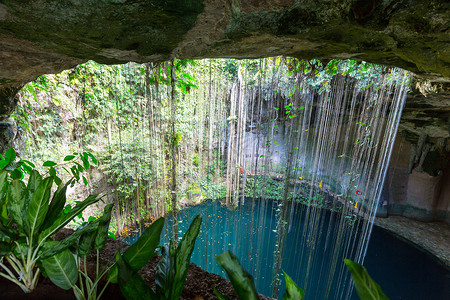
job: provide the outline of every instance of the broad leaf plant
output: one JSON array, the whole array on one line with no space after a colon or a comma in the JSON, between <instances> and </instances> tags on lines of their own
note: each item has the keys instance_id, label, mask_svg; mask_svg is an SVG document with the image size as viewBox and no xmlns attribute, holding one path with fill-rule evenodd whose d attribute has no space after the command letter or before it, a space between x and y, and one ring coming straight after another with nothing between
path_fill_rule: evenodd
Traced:
<instances>
[{"instance_id":1,"label":"broad leaf plant","mask_svg":"<svg viewBox=\"0 0 450 300\"><path fill-rule=\"evenodd\" d=\"M80 202L65 214L64 209L66 201L66 189L80 179L80 173L89 168L89 159L96 164L95 158L89 153L69 155L64 158L64 168L71 174L71 178L64 184L58 176L55 168L57 164L51 161L44 162L44 166L49 168L48 172L42 176L35 168L35 164L22 159L16 160L16 152L11 147L4 156L0 156L0 275L18 285L25 293L29 293L35 289L41 273L48 275L55 282L53 266L58 263L67 268L74 262L70 260L73 256L68 248L74 244L84 234L97 230L100 222L92 222L80 230L76 231L60 243L53 240L56 233L65 226L88 206L100 200L99 195L90 195L84 201ZM83 165L75 161L75 157L80 157ZM73 164L69 171L65 166ZM56 191L51 193L54 186Z\"/></svg>"}]
</instances>

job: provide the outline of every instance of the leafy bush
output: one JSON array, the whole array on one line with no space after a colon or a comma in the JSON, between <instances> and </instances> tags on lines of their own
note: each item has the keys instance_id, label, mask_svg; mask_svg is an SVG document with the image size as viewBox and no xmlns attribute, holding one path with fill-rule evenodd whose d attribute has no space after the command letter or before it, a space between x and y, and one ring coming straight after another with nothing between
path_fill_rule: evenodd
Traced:
<instances>
[{"instance_id":1,"label":"leafy bush","mask_svg":"<svg viewBox=\"0 0 450 300\"><path fill-rule=\"evenodd\" d=\"M56 233L84 210L88 206L100 200L99 195L91 195L66 213L64 211L67 187L80 179L80 173L84 168L77 169L79 164L75 162L76 170L72 171L73 177L64 185L60 183L60 179L56 176L55 163L46 161L43 165L50 168L48 177L44 177L37 171L32 169L35 165L25 160L16 161L16 152L10 148L0 160L0 189L1 193L0 206L1 215L0 220L0 266L3 270L0 275L16 284L26 293L31 292L36 286L41 272L47 274L52 278L52 267L55 260L62 260L66 262L72 256L68 248L74 244L81 235L96 229L96 224L89 224L57 244L52 238ZM52 194L53 182L58 184L57 190ZM29 173L27 182L23 181L25 173ZM86 169L90 166L85 164Z\"/></svg>"},{"instance_id":2,"label":"leafy bush","mask_svg":"<svg viewBox=\"0 0 450 300\"><path fill-rule=\"evenodd\" d=\"M226 186L223 184L218 183L213 181L209 181L205 179L202 179L200 183L201 188L204 199L222 199L226 197Z\"/></svg>"},{"instance_id":3,"label":"leafy bush","mask_svg":"<svg viewBox=\"0 0 450 300\"><path fill-rule=\"evenodd\" d=\"M74 244L73 253L66 251L49 258L43 261L43 266L47 274L55 285L63 289L67 289L72 288L75 295L78 300L90 300L99 299L108 285L109 280L105 285L101 292L97 295L98 284L100 280L109 270L113 266L106 267L99 273L99 250L103 249L107 239L109 226L113 204L108 204L104 209L104 215L79 229L78 231L84 231L84 234L78 236L78 241ZM87 275L86 261L86 256L90 253L91 248L97 251L96 271L94 281ZM84 267L82 271L81 265L82 257L84 263ZM86 231L85 227L92 227L92 230ZM79 278L79 283L77 284Z\"/></svg>"},{"instance_id":4,"label":"leafy bush","mask_svg":"<svg viewBox=\"0 0 450 300\"><path fill-rule=\"evenodd\" d=\"M266 176L257 176L259 177L247 178L247 182L245 188L245 195L252 198L262 198L273 200L280 200L283 193L285 186L285 181L277 181L270 177Z\"/></svg>"},{"instance_id":5,"label":"leafy bush","mask_svg":"<svg viewBox=\"0 0 450 300\"><path fill-rule=\"evenodd\" d=\"M199 233L202 220L200 216L196 216L175 250L173 240L161 248L162 256L157 266L157 270L155 275L156 291L147 286L144 281L137 272L141 268L145 265L150 258L154 256L156 248L159 242L159 237L164 223L164 219L160 218L148 228L135 244L128 248L123 255L118 254L117 268L112 269L109 275L110 280L114 282L118 280L122 293L127 299L179 299L183 290L190 262L190 258L195 246L195 241ZM140 246L135 246L138 242Z\"/></svg>"}]
</instances>

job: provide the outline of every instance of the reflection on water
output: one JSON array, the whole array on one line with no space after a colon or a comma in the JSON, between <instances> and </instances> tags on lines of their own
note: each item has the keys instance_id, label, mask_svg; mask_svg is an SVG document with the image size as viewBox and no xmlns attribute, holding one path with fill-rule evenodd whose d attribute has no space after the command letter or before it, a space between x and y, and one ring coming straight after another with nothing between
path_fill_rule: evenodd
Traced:
<instances>
[{"instance_id":1,"label":"reflection on water","mask_svg":"<svg viewBox=\"0 0 450 300\"><path fill-rule=\"evenodd\" d=\"M255 200L254 207L252 201L248 201L238 209L230 210L216 201L207 201L197 206L190 207L179 212L178 217L179 240L189 226L193 218L199 213L203 220L202 226L191 261L210 272L226 277L214 258L229 249L236 254L242 264L254 278L257 289L262 294L271 295L272 291L271 287L273 260L276 241L276 216L277 202ZM364 264L373 278L379 283L390 299L447 299L450 294L450 272L438 264L430 257L409 244L396 238L383 230L375 226L373 230ZM338 232L332 230L321 234L315 245L309 245L309 248L323 249L320 256L309 257L309 253L299 253L298 249L303 249L302 244L303 222L302 205L296 205L288 235L285 255L281 268L302 287L308 280L307 299L325 299L324 290L329 275L324 272L332 261L332 249L328 246ZM319 262L323 268L311 271L309 277L305 278L303 270L307 266L309 258ZM327 224L332 224L329 212L323 214L324 231L328 231ZM127 237L127 242L132 243L138 238L138 233ZM280 286L279 299L284 292L284 281ZM169 215L167 223L170 230L172 221ZM359 299L354 291L351 299ZM162 236L162 243L166 242L168 237ZM333 282L332 286L336 288L337 282Z\"/></svg>"}]
</instances>

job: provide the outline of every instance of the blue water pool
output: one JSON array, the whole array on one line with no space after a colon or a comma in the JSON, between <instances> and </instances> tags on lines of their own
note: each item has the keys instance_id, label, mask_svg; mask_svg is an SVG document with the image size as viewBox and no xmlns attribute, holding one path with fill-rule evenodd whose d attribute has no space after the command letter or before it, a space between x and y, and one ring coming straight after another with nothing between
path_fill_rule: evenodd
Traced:
<instances>
[{"instance_id":1,"label":"blue water pool","mask_svg":"<svg viewBox=\"0 0 450 300\"><path fill-rule=\"evenodd\" d=\"M178 217L179 238L186 231L193 218L199 214L203 220L202 226L191 261L210 272L225 276L222 270L215 261L215 257L230 249L239 259L242 265L253 275L257 289L261 294L272 296L272 270L276 239L276 202L255 200L254 202L248 201L238 209L230 210L216 201L207 201L197 206L190 207L179 212ZM421 251L410 244L397 238L384 230L374 226L364 264L370 274L380 285L385 293L392 299L450 299L450 272L438 263L429 255ZM301 286L305 279L297 269L306 267L309 256L298 251L303 231L302 212L303 206L299 204L294 207L282 265L282 269L288 274ZM326 228L330 222L330 213L326 213L320 230L328 231L317 242L315 246L324 249L319 256L313 257L317 265L326 265L331 263L332 252L326 241L333 239L336 232ZM319 269L310 271L306 293L306 299L322 299L327 298L322 285L329 278ZM168 216L167 220L168 230L163 230L163 242L167 241L167 236L173 220ZM127 242L132 243L138 238L138 233L128 237ZM280 286L279 299L283 292L284 282ZM333 282L332 288L337 290L339 283ZM354 291L351 299L359 299ZM328 299L338 299L335 295Z\"/></svg>"}]
</instances>

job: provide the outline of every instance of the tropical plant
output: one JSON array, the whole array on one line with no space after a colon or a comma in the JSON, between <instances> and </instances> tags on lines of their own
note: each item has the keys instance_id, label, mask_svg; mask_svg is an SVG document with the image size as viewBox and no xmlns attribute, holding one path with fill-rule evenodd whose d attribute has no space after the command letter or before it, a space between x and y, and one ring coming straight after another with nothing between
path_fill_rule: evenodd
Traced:
<instances>
[{"instance_id":1,"label":"tropical plant","mask_svg":"<svg viewBox=\"0 0 450 300\"><path fill-rule=\"evenodd\" d=\"M129 255L125 255L120 256L117 262L118 268L118 280L123 295L128 299L179 299L183 290L190 262L190 258L195 246L195 241L199 233L202 220L198 214L194 219L175 250L174 242L170 240L169 245L162 246L161 251L162 255L157 266L157 270L155 275L156 291L147 286L144 281L137 272L140 268L134 267ZM141 267L148 261L144 259ZM136 257L140 256L137 252Z\"/></svg>"},{"instance_id":2,"label":"tropical plant","mask_svg":"<svg viewBox=\"0 0 450 300\"><path fill-rule=\"evenodd\" d=\"M88 206L100 200L99 195L91 195L86 199L78 204L65 214L64 209L67 187L79 178L79 169L66 184L59 184L52 196L52 189L53 183L58 181L56 174L51 171L48 177L43 178L39 172L33 169L35 165L25 160L15 161L16 153L10 148L0 160L0 209L1 213L0 222L0 258L1 276L15 283L26 293L31 292L36 286L41 272L49 274L45 270L45 265L49 263L49 259L62 259L71 255L67 248L76 242L77 238L83 234L95 229L94 225L87 226L58 243L53 240L53 236ZM23 180L25 173L29 174L27 184ZM54 170L55 164L51 164L50 168Z\"/></svg>"},{"instance_id":3,"label":"tropical plant","mask_svg":"<svg viewBox=\"0 0 450 300\"><path fill-rule=\"evenodd\" d=\"M161 217L150 225L143 233L136 242L132 245L122 254L118 253L116 259L117 262L112 267L108 274L108 280L113 283L119 283L119 278L118 276L119 272L118 265L126 264L128 268L133 274L140 270L156 253L155 251L159 244L161 234L164 224L164 218Z\"/></svg>"},{"instance_id":4,"label":"tropical plant","mask_svg":"<svg viewBox=\"0 0 450 300\"><path fill-rule=\"evenodd\" d=\"M369 275L366 269L361 265L357 263L347 259L344 260L344 261L351 274L358 296L363 300L387 300L389 299L384 293L381 288Z\"/></svg>"},{"instance_id":5,"label":"tropical plant","mask_svg":"<svg viewBox=\"0 0 450 300\"><path fill-rule=\"evenodd\" d=\"M76 297L78 300L95 299L99 299L108 285L109 281L104 285L104 287L97 296L97 290L100 279L108 272L111 266L105 268L99 273L99 252L105 245L108 235L108 229L111 218L111 213L113 204L108 204L104 209L104 214L99 218L79 228L78 231L84 231L85 233L78 237L78 243L74 244L74 254L67 250L56 255L43 260L42 263L44 270L54 284L63 289L67 289L72 288ZM91 249L96 250L96 267L95 278L91 279L87 272L86 263L86 256L90 253ZM86 230L87 226L93 230ZM83 268L81 267L83 260Z\"/></svg>"},{"instance_id":6,"label":"tropical plant","mask_svg":"<svg viewBox=\"0 0 450 300\"><path fill-rule=\"evenodd\" d=\"M224 269L228 276L239 299L248 300L259 299L259 296L254 285L253 278L241 265L236 257L229 251L227 251L216 257L216 259L221 267ZM283 272L286 280L286 291L283 297L283 300L302 300L305 294L303 290L297 286L291 278L287 274ZM214 288L215 295L221 300L229 300L229 298L221 294Z\"/></svg>"}]
</instances>

